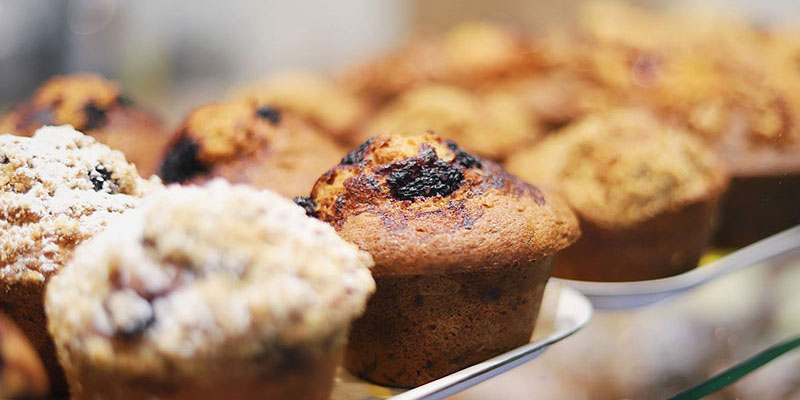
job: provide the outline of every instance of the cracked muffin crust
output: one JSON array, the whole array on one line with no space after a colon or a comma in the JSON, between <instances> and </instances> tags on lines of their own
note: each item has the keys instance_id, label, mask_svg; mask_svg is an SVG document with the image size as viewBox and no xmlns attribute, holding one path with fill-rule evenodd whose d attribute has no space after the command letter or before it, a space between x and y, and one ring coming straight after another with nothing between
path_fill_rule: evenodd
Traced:
<instances>
[{"instance_id":1,"label":"cracked muffin crust","mask_svg":"<svg viewBox=\"0 0 800 400\"><path fill-rule=\"evenodd\" d=\"M366 300L375 287L368 268L373 264L370 256L338 237L332 228L305 215L300 208L275 193L215 180L204 186L172 186L146 200L141 207L80 248L71 263L52 282L46 295L49 324L74 393L79 398L138 398L147 395L173 399L202 394L202 398L229 398L236 393L250 397L287 398L326 398L331 386L334 362L344 341L350 320L363 312ZM323 378L314 374L293 392L280 392L285 376L317 368L321 362Z\"/></svg>"},{"instance_id":2,"label":"cracked muffin crust","mask_svg":"<svg viewBox=\"0 0 800 400\"><path fill-rule=\"evenodd\" d=\"M395 274L423 273L452 268L484 267L487 263L499 265L519 259L536 259L564 248L578 237L578 231L574 216L559 198L548 196L537 188L508 173L495 163L472 155L460 149L456 144L431 133L412 135L384 135L369 140L343 158L340 164L321 177L313 187L310 198L298 200L312 215L335 226L341 235L371 253L376 261L375 272Z\"/></svg>"},{"instance_id":3,"label":"cracked muffin crust","mask_svg":"<svg viewBox=\"0 0 800 400\"><path fill-rule=\"evenodd\" d=\"M398 134L414 134L428 130L433 130L443 137L457 142L467 150L484 157L496 160L501 160L514 150L535 140L539 133L535 122L516 97L496 92L477 94L452 86L440 85L430 85L409 90L388 104L376 114L365 130L373 134L391 133Z\"/></svg>"},{"instance_id":4,"label":"cracked muffin crust","mask_svg":"<svg viewBox=\"0 0 800 400\"><path fill-rule=\"evenodd\" d=\"M303 118L328 136L343 144L355 146L367 139L358 135L358 128L369 111L366 101L328 78L310 72L296 71L289 71L271 75L263 80L250 83L234 92L233 99L248 99L259 104L269 104L275 107L289 111Z\"/></svg>"},{"instance_id":5,"label":"cracked muffin crust","mask_svg":"<svg viewBox=\"0 0 800 400\"><path fill-rule=\"evenodd\" d=\"M119 85L95 74L75 74L54 77L42 84L29 99L19 104L0 119L0 133L9 133L26 136L32 135L38 128L48 125L72 125L75 129L85 133L114 149L122 151L130 161L136 165L143 176L148 176L155 172L159 155L168 141L168 135L158 118L132 104L131 100L123 94Z\"/></svg>"},{"instance_id":6,"label":"cracked muffin crust","mask_svg":"<svg viewBox=\"0 0 800 400\"><path fill-rule=\"evenodd\" d=\"M434 83L446 83L469 87L477 87L489 81L528 71L536 66L537 60L532 45L524 36L505 27L488 23L470 22L459 25L437 37L419 38L382 57L353 68L346 73L343 79L344 85L354 92L380 103L385 101L409 89L422 85Z\"/></svg>"},{"instance_id":7,"label":"cracked muffin crust","mask_svg":"<svg viewBox=\"0 0 800 400\"><path fill-rule=\"evenodd\" d=\"M493 162L469 154L455 144L429 132L415 135L384 135L369 140L343 158L341 162L318 180L309 197L295 199L310 214L333 225L340 235L371 254L376 264L373 271L378 289L369 302L364 316L355 321L345 353L345 366L353 373L378 384L407 387L419 385L501 353L529 341L549 272L553 254L574 242L579 234L576 218L561 200L509 174Z\"/></svg>"},{"instance_id":8,"label":"cracked muffin crust","mask_svg":"<svg viewBox=\"0 0 800 400\"><path fill-rule=\"evenodd\" d=\"M321 134L301 118L285 110L247 100L234 100L222 103L214 103L198 107L189 115L175 134L159 168L159 174L165 182L203 182L216 177L222 177L234 183L245 183L260 188L268 188L286 196L293 197L307 192L317 177L346 152L331 139Z\"/></svg>"},{"instance_id":9,"label":"cracked muffin crust","mask_svg":"<svg viewBox=\"0 0 800 400\"><path fill-rule=\"evenodd\" d=\"M636 280L657 278L694 268L708 242L716 219L718 204L728 185L729 177L720 159L696 137L670 127L643 110L617 110L587 117L536 145L513 156L505 165L509 170L530 181L540 182L559 191L579 217L584 235L575 245L564 251L554 263L554 275L570 278L590 280Z\"/></svg>"},{"instance_id":10,"label":"cracked muffin crust","mask_svg":"<svg viewBox=\"0 0 800 400\"><path fill-rule=\"evenodd\" d=\"M75 246L104 229L109 221L136 206L143 195L158 189L160 185L156 177L147 182L140 177L135 167L127 162L122 154L67 126L40 128L32 138L8 135L0 135L0 230L4 231L0 239L0 282L4 295L0 302L0 307L17 323L40 353L47 369L55 393L63 393L66 389L64 379L46 330L43 301L46 282L71 258Z\"/></svg>"}]
</instances>

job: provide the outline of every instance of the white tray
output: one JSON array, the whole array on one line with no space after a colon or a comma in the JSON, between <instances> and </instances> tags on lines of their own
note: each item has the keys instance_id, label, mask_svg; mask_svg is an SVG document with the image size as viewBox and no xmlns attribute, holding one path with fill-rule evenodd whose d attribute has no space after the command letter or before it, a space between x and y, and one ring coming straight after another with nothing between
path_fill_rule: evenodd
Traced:
<instances>
[{"instance_id":1,"label":"white tray","mask_svg":"<svg viewBox=\"0 0 800 400\"><path fill-rule=\"evenodd\" d=\"M737 270L754 265L791 251L800 248L800 225L799 225L731 253L713 262L681 274L666 278L652 280L628 282L594 282L552 278L554 280L576 289L588 297L596 309L628 309L644 306L673 296Z\"/></svg>"},{"instance_id":2,"label":"white tray","mask_svg":"<svg viewBox=\"0 0 800 400\"><path fill-rule=\"evenodd\" d=\"M383 387L358 379L340 367L331 400L364 400L387 399L397 400L442 399L511 369L533 359L539 355L548 347L571 335L583 327L590 320L593 310L588 299L576 291L551 280L546 289L540 313L531 342L490 359L413 389L404 389Z\"/></svg>"}]
</instances>

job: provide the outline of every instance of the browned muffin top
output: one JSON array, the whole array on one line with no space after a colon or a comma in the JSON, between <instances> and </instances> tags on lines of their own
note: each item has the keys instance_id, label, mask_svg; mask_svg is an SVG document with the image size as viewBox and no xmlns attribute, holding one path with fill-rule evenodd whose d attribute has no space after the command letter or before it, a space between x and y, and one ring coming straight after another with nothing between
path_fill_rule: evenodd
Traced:
<instances>
[{"instance_id":1,"label":"browned muffin top","mask_svg":"<svg viewBox=\"0 0 800 400\"><path fill-rule=\"evenodd\" d=\"M9 133L32 134L35 129L44 125L71 125L76 129L82 131L90 131L101 127L107 122L106 113L115 107L124 105L127 101L121 94L121 90L118 84L106 80L101 76L93 74L76 74L53 77L40 86L29 100L19 105L0 122L0 127Z\"/></svg>"},{"instance_id":2,"label":"browned muffin top","mask_svg":"<svg viewBox=\"0 0 800 400\"><path fill-rule=\"evenodd\" d=\"M480 85L488 80L528 70L536 63L531 45L525 37L504 27L488 23L469 22L459 25L439 37L420 38L379 59L352 69L345 77L346 84L356 92L377 100L385 100L410 88L427 83L455 83L472 87Z\"/></svg>"},{"instance_id":3,"label":"browned muffin top","mask_svg":"<svg viewBox=\"0 0 800 400\"><path fill-rule=\"evenodd\" d=\"M536 145L513 156L506 164L507 168L525 179L542 183L558 189L578 215L598 225L616 227L639 223L664 212L676 209L711 196L718 196L727 186L728 176L721 161L698 139L686 133L671 128L643 110L618 110L587 117Z\"/></svg>"},{"instance_id":4,"label":"browned muffin top","mask_svg":"<svg viewBox=\"0 0 800 400\"><path fill-rule=\"evenodd\" d=\"M339 140L349 140L353 130L367 112L367 106L364 101L354 94L347 91L342 87L322 76L308 72L294 71L274 74L262 80L251 83L239 89L233 94L233 98L249 99L261 104L269 104L292 112L315 125L325 133Z\"/></svg>"},{"instance_id":5,"label":"browned muffin top","mask_svg":"<svg viewBox=\"0 0 800 400\"><path fill-rule=\"evenodd\" d=\"M553 253L574 241L578 235L577 223L573 215L561 201L507 173L497 164L466 153L455 144L429 132L415 135L384 135L371 139L350 153L336 166L318 180L309 197L296 199L310 214L332 224L343 237L357 244L375 257L377 273L401 274L420 273L437 269L495 266L535 259Z\"/></svg>"},{"instance_id":6,"label":"browned muffin top","mask_svg":"<svg viewBox=\"0 0 800 400\"><path fill-rule=\"evenodd\" d=\"M429 129L444 137L455 141L469 151L494 160L502 160L512 151L531 142L538 137L538 130L534 120L517 97L499 92L490 92L479 95L454 86L444 85L429 85L409 90L398 97L377 113L366 129L371 135L387 133L402 134L415 134Z\"/></svg>"}]
</instances>

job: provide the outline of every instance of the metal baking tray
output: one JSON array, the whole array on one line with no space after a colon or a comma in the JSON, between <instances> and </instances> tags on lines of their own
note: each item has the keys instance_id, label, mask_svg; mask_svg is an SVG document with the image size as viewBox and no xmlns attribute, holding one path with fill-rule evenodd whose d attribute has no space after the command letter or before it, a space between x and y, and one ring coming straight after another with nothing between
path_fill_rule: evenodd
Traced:
<instances>
[{"instance_id":1,"label":"metal baking tray","mask_svg":"<svg viewBox=\"0 0 800 400\"><path fill-rule=\"evenodd\" d=\"M509 370L535 358L550 346L566 338L579 330L590 320L593 310L590 301L577 291L551 280L547 286L535 330L529 343L487 360L421 386L411 389L390 388L376 385L355 377L342 368L338 372L331 400L374 400L381 399L404 400L432 400L445 398Z\"/></svg>"},{"instance_id":2,"label":"metal baking tray","mask_svg":"<svg viewBox=\"0 0 800 400\"><path fill-rule=\"evenodd\" d=\"M681 274L666 278L652 280L628 282L594 282L552 278L556 281L578 290L588 297L596 309L613 309L617 310L641 307L663 300L689 290L727 274L746 267L757 265L800 248L800 225L798 225L738 250L731 252L712 262Z\"/></svg>"}]
</instances>

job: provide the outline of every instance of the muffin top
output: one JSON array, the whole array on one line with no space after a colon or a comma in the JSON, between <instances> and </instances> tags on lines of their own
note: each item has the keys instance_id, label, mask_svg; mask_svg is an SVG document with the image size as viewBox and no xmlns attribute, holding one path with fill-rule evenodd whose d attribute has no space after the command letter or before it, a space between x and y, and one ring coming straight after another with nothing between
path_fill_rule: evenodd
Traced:
<instances>
[{"instance_id":1,"label":"muffin top","mask_svg":"<svg viewBox=\"0 0 800 400\"><path fill-rule=\"evenodd\" d=\"M380 58L354 68L346 73L344 81L353 91L379 101L388 99L410 88L429 83L453 83L473 87L479 86L489 80L528 70L537 63L531 44L524 36L505 27L489 23L468 22L459 25L437 37L424 37L410 42L391 53Z\"/></svg>"},{"instance_id":2,"label":"muffin top","mask_svg":"<svg viewBox=\"0 0 800 400\"><path fill-rule=\"evenodd\" d=\"M82 131L89 131L101 128L107 123L107 113L113 109L126 106L129 102L121 93L121 89L118 84L106 80L101 76L93 74L75 74L54 77L42 84L28 101L21 103L0 121L0 132L30 135L38 128L45 125L71 125L76 129Z\"/></svg>"},{"instance_id":3,"label":"muffin top","mask_svg":"<svg viewBox=\"0 0 800 400\"><path fill-rule=\"evenodd\" d=\"M291 71L271 75L263 80L251 83L239 89L233 94L233 98L243 98L252 100L260 104L269 104L275 107L290 111L312 123L322 131L338 140L349 140L348 136L364 116L367 111L367 106L364 101L335 83L322 76L308 72L296 71Z\"/></svg>"},{"instance_id":4,"label":"muffin top","mask_svg":"<svg viewBox=\"0 0 800 400\"><path fill-rule=\"evenodd\" d=\"M11 281L28 280L43 281L58 270L70 257L75 246L101 230L112 217L122 213L138 204L141 196L156 189L160 184L157 179L146 181L140 178L135 167L127 162L122 154L96 142L92 137L84 135L67 126L40 128L32 138L7 135L0 135L0 232L0 280Z\"/></svg>"},{"instance_id":5,"label":"muffin top","mask_svg":"<svg viewBox=\"0 0 800 400\"><path fill-rule=\"evenodd\" d=\"M537 259L556 252L573 242L579 235L576 219L562 201L509 174L497 164L466 153L455 144L429 132L415 135L382 135L369 140L343 158L341 163L317 180L310 197L296 199L310 214L333 225L342 236L370 253L376 261L375 274L415 274L447 270L495 267Z\"/></svg>"},{"instance_id":6,"label":"muffin top","mask_svg":"<svg viewBox=\"0 0 800 400\"><path fill-rule=\"evenodd\" d=\"M250 184L257 187L273 189L284 195L293 196L306 192L320 174L345 152L331 139L321 134L301 118L285 110L270 106L260 106L255 102L247 100L235 100L227 102L209 104L197 108L188 116L176 133L160 167L159 174L165 182L203 181L215 177L223 177L233 182Z\"/></svg>"},{"instance_id":7,"label":"muffin top","mask_svg":"<svg viewBox=\"0 0 800 400\"><path fill-rule=\"evenodd\" d=\"M343 336L351 319L363 312L367 297L375 288L369 269L372 264L370 256L338 237L332 228L303 214L303 210L277 194L216 180L204 186L172 186L147 198L140 207L78 249L72 262L49 283L46 299L49 328L62 353L99 365L108 364L134 375L186 374L248 362L289 362L301 349L327 351Z\"/></svg>"},{"instance_id":8,"label":"muffin top","mask_svg":"<svg viewBox=\"0 0 800 400\"><path fill-rule=\"evenodd\" d=\"M537 128L534 121L517 97L499 92L492 92L477 95L454 86L432 85L409 90L383 108L374 118L366 130L372 134L391 133L405 135L432 130L445 138L456 141L467 150L491 159L500 160L512 151L534 140L537 136Z\"/></svg>"},{"instance_id":9,"label":"muffin top","mask_svg":"<svg viewBox=\"0 0 800 400\"><path fill-rule=\"evenodd\" d=\"M603 227L624 227L639 223L655 216L713 196L718 196L727 187L728 177L722 163L699 139L665 125L644 110L616 110L610 112L595 114L571 125L536 145L511 157L506 164L507 168L524 179L557 188L580 217Z\"/></svg>"}]
</instances>

